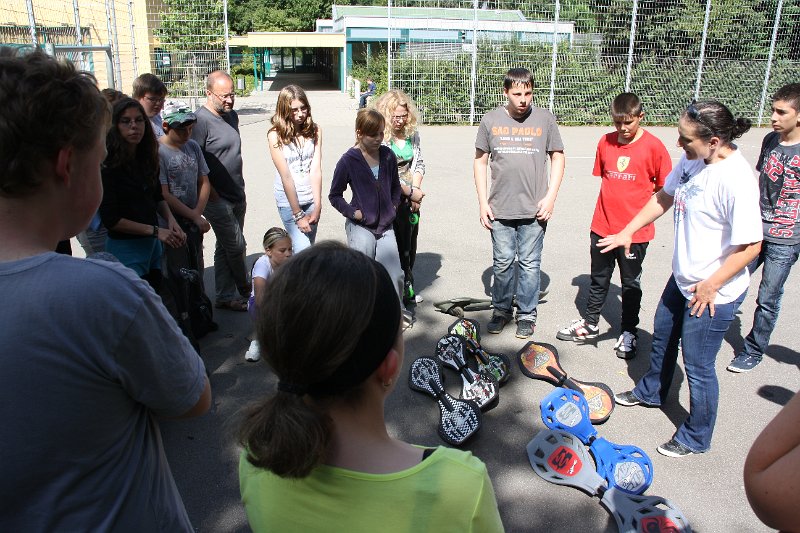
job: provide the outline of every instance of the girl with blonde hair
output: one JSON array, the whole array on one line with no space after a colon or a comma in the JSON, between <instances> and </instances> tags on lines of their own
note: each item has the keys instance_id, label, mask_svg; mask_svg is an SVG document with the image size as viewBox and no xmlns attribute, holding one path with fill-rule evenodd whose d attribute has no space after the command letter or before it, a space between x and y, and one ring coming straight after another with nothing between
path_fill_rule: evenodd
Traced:
<instances>
[{"instance_id":1,"label":"girl with blonde hair","mask_svg":"<svg viewBox=\"0 0 800 533\"><path fill-rule=\"evenodd\" d=\"M413 290L413 268L415 261L419 229L420 205L425 194L420 188L426 171L420 146L420 138L418 130L419 114L413 100L401 90L391 90L381 96L375 103L375 107L383 115L386 122L384 136L384 144L390 148L396 156L402 193L402 197L394 224L394 228L401 264L404 274L403 300L407 303L422 301L422 296Z\"/></svg>"}]
</instances>

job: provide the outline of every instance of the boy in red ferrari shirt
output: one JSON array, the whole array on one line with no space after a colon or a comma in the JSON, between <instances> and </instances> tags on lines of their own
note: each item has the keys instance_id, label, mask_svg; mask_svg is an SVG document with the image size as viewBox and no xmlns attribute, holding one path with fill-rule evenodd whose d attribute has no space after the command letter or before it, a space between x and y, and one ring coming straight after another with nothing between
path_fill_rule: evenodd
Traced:
<instances>
[{"instance_id":1,"label":"boy in red ferrari shirt","mask_svg":"<svg viewBox=\"0 0 800 533\"><path fill-rule=\"evenodd\" d=\"M661 141L639 126L644 114L641 100L634 93L622 93L615 98L609 109L616 131L603 135L598 144L593 174L602 178L601 187L591 225L590 239L591 273L591 285L584 317L573 321L570 325L558 331L557 338L561 340L580 342L598 337L600 313L606 299L615 265L619 265L622 293L621 333L614 348L617 356L624 359L633 358L636 353L637 331L642 294L640 283L642 267L649 241L654 238L654 227L652 223L635 233L630 253L626 255L624 249L618 248L608 253L602 253L596 244L601 238L620 232L663 184L672 167L670 156Z\"/></svg>"}]
</instances>

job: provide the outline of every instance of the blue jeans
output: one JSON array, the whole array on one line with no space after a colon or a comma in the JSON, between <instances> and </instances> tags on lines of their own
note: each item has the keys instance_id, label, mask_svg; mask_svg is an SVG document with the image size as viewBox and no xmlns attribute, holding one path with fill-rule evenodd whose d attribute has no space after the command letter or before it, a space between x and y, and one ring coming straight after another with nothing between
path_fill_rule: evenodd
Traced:
<instances>
[{"instance_id":1,"label":"blue jeans","mask_svg":"<svg viewBox=\"0 0 800 533\"><path fill-rule=\"evenodd\" d=\"M303 233L299 228L293 219L292 209L289 207L278 207L279 214L283 224L292 241L292 245L293 253L295 254L313 245L314 244L317 228L316 224L310 226L312 230L308 233ZM314 202L300 205L300 209L307 214L312 213L314 209Z\"/></svg>"},{"instance_id":2,"label":"blue jeans","mask_svg":"<svg viewBox=\"0 0 800 533\"><path fill-rule=\"evenodd\" d=\"M348 246L353 249L361 252L380 263L387 271L394 284L399 301L402 301L404 276L400 261L394 230L390 228L380 235L376 235L369 230L346 218L345 229Z\"/></svg>"},{"instance_id":3,"label":"blue jeans","mask_svg":"<svg viewBox=\"0 0 800 533\"><path fill-rule=\"evenodd\" d=\"M675 434L675 439L695 452L704 452L709 449L716 418L719 398L719 387L715 367L715 360L726 332L746 294L746 290L733 302L716 305L714 317L707 308L700 317L690 315L688 301L679 290L672 275L663 292L655 313L649 369L632 391L638 399L649 404L660 406L665 400L669 391L677 362L679 338L681 342L685 370L690 393L689 416Z\"/></svg>"},{"instance_id":4,"label":"blue jeans","mask_svg":"<svg viewBox=\"0 0 800 533\"><path fill-rule=\"evenodd\" d=\"M512 301L515 294L517 298L517 320L528 320L535 323L537 318L537 308L540 284L540 268L546 224L535 219L505 220L496 219L492 222L493 266L494 281L492 293L492 301L494 313L510 319L512 315ZM519 270L516 291L514 285L514 258L518 260Z\"/></svg>"},{"instance_id":5,"label":"blue jeans","mask_svg":"<svg viewBox=\"0 0 800 533\"><path fill-rule=\"evenodd\" d=\"M762 278L759 287L757 299L757 306L754 316L752 328L745 340L743 349L738 356L750 356L760 361L769 344L771 335L775 328L780 309L785 283L800 253L800 244L792 245L779 244L763 241L760 254L748 267L751 273L763 264Z\"/></svg>"}]
</instances>

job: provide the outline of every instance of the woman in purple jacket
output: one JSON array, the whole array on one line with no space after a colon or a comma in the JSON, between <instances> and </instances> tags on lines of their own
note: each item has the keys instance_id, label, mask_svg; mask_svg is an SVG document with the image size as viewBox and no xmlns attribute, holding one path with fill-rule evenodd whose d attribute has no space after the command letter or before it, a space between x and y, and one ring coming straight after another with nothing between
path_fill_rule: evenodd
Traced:
<instances>
[{"instance_id":1,"label":"woman in purple jacket","mask_svg":"<svg viewBox=\"0 0 800 533\"><path fill-rule=\"evenodd\" d=\"M385 125L383 115L374 109L360 109L356 119L356 145L348 150L339 160L334 171L329 197L332 206L345 216L345 229L349 247L360 251L382 264L388 271L397 291L398 300L402 294L404 275L401 266L393 226L401 196L396 158L392 150L382 145ZM343 194L349 184L353 196L349 203L344 199Z\"/></svg>"}]
</instances>

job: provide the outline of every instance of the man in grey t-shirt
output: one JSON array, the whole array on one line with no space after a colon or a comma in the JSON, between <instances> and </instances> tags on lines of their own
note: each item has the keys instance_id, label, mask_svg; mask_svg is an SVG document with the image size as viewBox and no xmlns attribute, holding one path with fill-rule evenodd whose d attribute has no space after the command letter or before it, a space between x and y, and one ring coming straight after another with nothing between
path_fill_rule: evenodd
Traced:
<instances>
[{"instance_id":1,"label":"man in grey t-shirt","mask_svg":"<svg viewBox=\"0 0 800 533\"><path fill-rule=\"evenodd\" d=\"M504 80L504 93L507 103L487 113L480 123L475 146L474 177L480 212L480 222L492 234L494 283L492 290L493 316L487 327L488 333L499 333L513 317L512 302L515 294L518 306L516 337L525 338L532 336L537 316L541 255L546 224L551 217L564 171L563 145L554 116L548 110L532 107L533 77L528 69L514 68L508 71ZM518 284L514 292L514 258L519 262ZM550 176L547 180L547 157L550 161ZM491 166L491 180L487 171Z\"/></svg>"},{"instance_id":2,"label":"man in grey t-shirt","mask_svg":"<svg viewBox=\"0 0 800 533\"><path fill-rule=\"evenodd\" d=\"M246 244L243 233L246 206L238 115L233 109L235 95L232 78L225 71L213 71L207 78L207 102L195 112L197 120L191 136L200 146L208 166L211 189L204 215L213 228L216 238L214 261L216 293L216 307L238 311L246 311L250 290L245 262Z\"/></svg>"}]
</instances>

